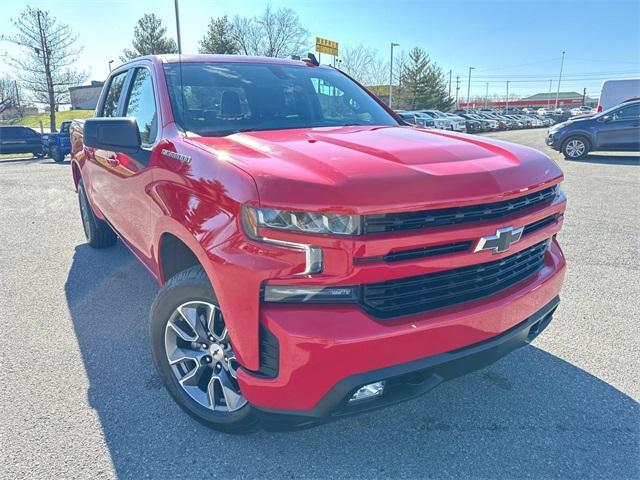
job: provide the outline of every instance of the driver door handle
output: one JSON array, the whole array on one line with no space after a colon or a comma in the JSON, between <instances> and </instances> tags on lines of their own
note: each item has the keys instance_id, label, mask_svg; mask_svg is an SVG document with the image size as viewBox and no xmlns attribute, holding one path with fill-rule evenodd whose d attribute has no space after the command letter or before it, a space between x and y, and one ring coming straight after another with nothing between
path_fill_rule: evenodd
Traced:
<instances>
[{"instance_id":1,"label":"driver door handle","mask_svg":"<svg viewBox=\"0 0 640 480\"><path fill-rule=\"evenodd\" d=\"M113 155L112 156L108 156L106 159L108 164L112 167L114 167L114 168L120 165L120 163L117 157L118 156Z\"/></svg>"}]
</instances>

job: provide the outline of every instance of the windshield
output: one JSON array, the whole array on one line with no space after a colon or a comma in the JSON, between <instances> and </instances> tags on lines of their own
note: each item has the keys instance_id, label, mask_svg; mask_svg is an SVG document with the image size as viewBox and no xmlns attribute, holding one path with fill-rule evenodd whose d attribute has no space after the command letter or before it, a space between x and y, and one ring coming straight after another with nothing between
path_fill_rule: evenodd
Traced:
<instances>
[{"instance_id":1,"label":"windshield","mask_svg":"<svg viewBox=\"0 0 640 480\"><path fill-rule=\"evenodd\" d=\"M176 121L183 129L204 136L223 136L242 131L269 130L356 125L398 125L397 121L365 91L339 71L328 68L318 68L302 65L255 64L243 63L182 63L182 72L178 63L165 64L165 69L172 107Z\"/></svg>"}]
</instances>

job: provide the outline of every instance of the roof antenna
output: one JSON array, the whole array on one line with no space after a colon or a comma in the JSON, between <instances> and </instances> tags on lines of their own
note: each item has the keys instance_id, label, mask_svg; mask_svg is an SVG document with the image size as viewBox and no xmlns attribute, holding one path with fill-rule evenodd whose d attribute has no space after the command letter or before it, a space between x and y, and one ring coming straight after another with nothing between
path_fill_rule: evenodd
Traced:
<instances>
[{"instance_id":1,"label":"roof antenna","mask_svg":"<svg viewBox=\"0 0 640 480\"><path fill-rule=\"evenodd\" d=\"M313 53L309 52L307 55L308 57L305 61L315 66L319 66L320 65L316 57Z\"/></svg>"},{"instance_id":2,"label":"roof antenna","mask_svg":"<svg viewBox=\"0 0 640 480\"><path fill-rule=\"evenodd\" d=\"M177 38L178 57L179 63L179 84L182 107L181 115L184 124L186 119L185 112L185 100L183 84L183 80L181 54L182 53L181 46L180 22L179 15L179 9L178 0L174 0L176 22ZM183 127L185 137L187 135L187 129L185 124Z\"/></svg>"}]
</instances>

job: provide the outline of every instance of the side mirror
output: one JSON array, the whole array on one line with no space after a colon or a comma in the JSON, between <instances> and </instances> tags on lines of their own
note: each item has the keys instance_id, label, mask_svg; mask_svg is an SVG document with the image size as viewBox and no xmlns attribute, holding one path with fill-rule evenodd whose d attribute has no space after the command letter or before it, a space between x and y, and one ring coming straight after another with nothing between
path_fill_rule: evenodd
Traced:
<instances>
[{"instance_id":1,"label":"side mirror","mask_svg":"<svg viewBox=\"0 0 640 480\"><path fill-rule=\"evenodd\" d=\"M605 115L602 119L603 123L608 123L614 118L610 115Z\"/></svg>"},{"instance_id":2,"label":"side mirror","mask_svg":"<svg viewBox=\"0 0 640 480\"><path fill-rule=\"evenodd\" d=\"M133 118L93 118L85 120L84 127L84 144L89 147L123 153L130 154L135 154L140 150L141 142L137 121Z\"/></svg>"}]
</instances>

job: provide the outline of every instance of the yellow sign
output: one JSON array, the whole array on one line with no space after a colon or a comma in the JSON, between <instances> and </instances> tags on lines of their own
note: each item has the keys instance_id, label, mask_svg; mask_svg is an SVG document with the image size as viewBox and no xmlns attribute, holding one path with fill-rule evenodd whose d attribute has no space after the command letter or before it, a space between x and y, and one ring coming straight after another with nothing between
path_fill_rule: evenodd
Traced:
<instances>
[{"instance_id":1,"label":"yellow sign","mask_svg":"<svg viewBox=\"0 0 640 480\"><path fill-rule=\"evenodd\" d=\"M325 39L320 37L316 37L316 51L320 53L324 53L335 56L338 56L338 43L330 40Z\"/></svg>"}]
</instances>

